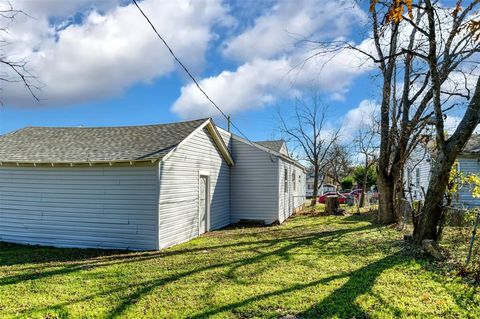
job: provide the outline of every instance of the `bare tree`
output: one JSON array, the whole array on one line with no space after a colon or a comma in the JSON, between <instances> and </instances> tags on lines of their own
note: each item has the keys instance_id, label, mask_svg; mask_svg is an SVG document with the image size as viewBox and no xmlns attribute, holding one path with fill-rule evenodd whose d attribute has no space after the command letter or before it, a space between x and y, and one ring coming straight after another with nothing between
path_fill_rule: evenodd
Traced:
<instances>
[{"instance_id":1,"label":"bare tree","mask_svg":"<svg viewBox=\"0 0 480 319\"><path fill-rule=\"evenodd\" d=\"M335 184L340 185L341 180L352 173L352 157L351 150L348 145L340 143L337 139L331 146L327 156L328 164L324 169L322 173L325 177L329 177Z\"/></svg>"},{"instance_id":2,"label":"bare tree","mask_svg":"<svg viewBox=\"0 0 480 319\"><path fill-rule=\"evenodd\" d=\"M417 146L419 139L432 117L439 118L451 110L462 106L461 99L467 100L471 97L467 82L478 73L474 55L478 50L478 36L479 24L473 24L478 15L476 11L479 1L471 1L462 9L460 0L455 8L444 7L438 2L420 0L388 1L371 0L370 15L372 34L370 39L357 46L345 41L317 42L318 49L316 55L330 54L344 50L350 50L373 62L378 68L381 80L380 115L380 141L377 184L380 194L379 221L383 223L391 223L401 219L400 204L403 194L403 168L413 149ZM453 81L452 76L459 76L462 81ZM441 123L436 129L441 129Z\"/></svg>"},{"instance_id":3,"label":"bare tree","mask_svg":"<svg viewBox=\"0 0 480 319\"><path fill-rule=\"evenodd\" d=\"M278 115L280 123L280 131L285 138L298 152L298 157L307 162L312 166L314 175L313 194L312 205L316 205L320 178L320 173L325 171L325 167L329 164L328 156L332 146L338 138L339 134L339 130L327 130L325 125L326 123L327 107L322 104L319 96L315 94L307 101L298 98L294 106L294 114L288 121L279 110Z\"/></svg>"},{"instance_id":4,"label":"bare tree","mask_svg":"<svg viewBox=\"0 0 480 319\"><path fill-rule=\"evenodd\" d=\"M39 99L36 93L40 88L40 84L37 78L31 73L27 67L27 60L20 58L11 58L5 51L9 44L6 35L8 35L8 26L13 23L18 15L27 15L24 11L14 9L10 3L5 4L0 4L0 82L17 83L22 85L38 103Z\"/></svg>"},{"instance_id":5,"label":"bare tree","mask_svg":"<svg viewBox=\"0 0 480 319\"><path fill-rule=\"evenodd\" d=\"M354 139L354 143L356 152L363 157L364 165L363 163L365 175L362 184L362 193L360 198L359 207L363 207L365 204L365 197L367 189L367 176L371 167L378 164L379 136L380 138L379 124L375 117L374 112L370 115L364 116L361 121L359 128Z\"/></svg>"},{"instance_id":6,"label":"bare tree","mask_svg":"<svg viewBox=\"0 0 480 319\"><path fill-rule=\"evenodd\" d=\"M445 112L443 107L444 101L444 79L449 70L459 63L472 58L480 49L479 39L480 35L480 24L477 12L480 1L471 1L462 11L459 6L462 2L458 3L456 8L451 14L453 21L445 42L442 36L437 31L441 22L438 18L439 10L435 3L429 0L425 0L425 5L424 9L428 18L428 23L422 31L428 36L428 52L424 58L428 63L431 76L432 105L433 109L432 119L435 126L435 152L432 158L432 165L431 176L425 198L425 204L414 230L414 239L419 244L426 239L438 240L440 233L440 222L444 213L443 199L448 183L448 176L457 157L471 136L480 121L480 79L476 75L476 88L459 124L453 134L448 138L445 133Z\"/></svg>"}]
</instances>

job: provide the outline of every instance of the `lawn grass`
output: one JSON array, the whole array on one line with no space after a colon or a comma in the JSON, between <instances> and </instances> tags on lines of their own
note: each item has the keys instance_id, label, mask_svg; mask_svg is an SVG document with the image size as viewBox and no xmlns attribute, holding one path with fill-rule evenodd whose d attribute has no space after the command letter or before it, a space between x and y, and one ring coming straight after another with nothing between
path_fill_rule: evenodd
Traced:
<instances>
[{"instance_id":1,"label":"lawn grass","mask_svg":"<svg viewBox=\"0 0 480 319\"><path fill-rule=\"evenodd\" d=\"M259 228L238 228L212 232L184 244L158 252L131 252L30 247L0 243L0 317L57 318L275 318L293 314L298 318L480 318L480 299L474 287L456 277L446 277L434 261L423 258L413 249L402 242L400 233L390 228L377 226L363 216L333 217L299 215L278 226Z\"/></svg>"}]
</instances>

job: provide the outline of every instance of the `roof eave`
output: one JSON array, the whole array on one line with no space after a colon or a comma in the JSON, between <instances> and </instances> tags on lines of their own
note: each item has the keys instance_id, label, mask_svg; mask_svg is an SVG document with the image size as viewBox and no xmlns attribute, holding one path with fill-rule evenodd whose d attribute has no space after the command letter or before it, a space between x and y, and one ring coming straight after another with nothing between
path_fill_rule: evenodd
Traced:
<instances>
[{"instance_id":1,"label":"roof eave","mask_svg":"<svg viewBox=\"0 0 480 319\"><path fill-rule=\"evenodd\" d=\"M10 160L2 161L0 159L0 166L49 166L53 167L58 166L86 166L103 165L107 165L112 166L118 164L128 164L132 165L139 164L153 164L159 160L159 158L153 158L149 159L135 160L136 159L128 160L106 160L84 161L14 161Z\"/></svg>"},{"instance_id":2,"label":"roof eave","mask_svg":"<svg viewBox=\"0 0 480 319\"><path fill-rule=\"evenodd\" d=\"M234 161L225 143L212 119L208 120L207 128L215 142L219 148L219 149L226 161L230 166L234 166Z\"/></svg>"}]
</instances>

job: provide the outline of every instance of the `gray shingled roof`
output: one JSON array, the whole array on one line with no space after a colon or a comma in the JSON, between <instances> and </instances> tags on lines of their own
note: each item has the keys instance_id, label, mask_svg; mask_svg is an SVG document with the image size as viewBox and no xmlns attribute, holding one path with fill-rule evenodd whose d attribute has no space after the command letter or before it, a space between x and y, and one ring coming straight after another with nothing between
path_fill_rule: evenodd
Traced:
<instances>
[{"instance_id":1,"label":"gray shingled roof","mask_svg":"<svg viewBox=\"0 0 480 319\"><path fill-rule=\"evenodd\" d=\"M478 134L473 134L467 143L463 150L464 153L480 153L480 135Z\"/></svg>"},{"instance_id":2,"label":"gray shingled roof","mask_svg":"<svg viewBox=\"0 0 480 319\"><path fill-rule=\"evenodd\" d=\"M272 140L268 141L262 141L254 142L264 147L272 150L277 152L281 152L280 151L285 142L284 140Z\"/></svg>"},{"instance_id":3,"label":"gray shingled roof","mask_svg":"<svg viewBox=\"0 0 480 319\"><path fill-rule=\"evenodd\" d=\"M160 159L183 140L208 119L200 119L198 120L168 124L139 126L105 127L29 127L4 135L0 137L0 162L75 163L113 161L127 161Z\"/></svg>"}]
</instances>

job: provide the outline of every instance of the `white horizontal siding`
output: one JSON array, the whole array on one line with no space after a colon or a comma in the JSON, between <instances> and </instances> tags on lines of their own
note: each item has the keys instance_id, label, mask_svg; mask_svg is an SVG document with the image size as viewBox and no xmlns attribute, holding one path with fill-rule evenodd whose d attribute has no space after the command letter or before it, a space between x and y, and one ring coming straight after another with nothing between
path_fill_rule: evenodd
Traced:
<instances>
[{"instance_id":1,"label":"white horizontal siding","mask_svg":"<svg viewBox=\"0 0 480 319\"><path fill-rule=\"evenodd\" d=\"M404 182L405 192L408 200L410 196L415 200L424 200L423 191L427 192L428 184L430 179L431 171L430 156L423 146L419 145L414 149L406 162L404 172ZM419 183L417 186L417 177L416 179L417 169L419 173Z\"/></svg>"},{"instance_id":2,"label":"white horizontal siding","mask_svg":"<svg viewBox=\"0 0 480 319\"><path fill-rule=\"evenodd\" d=\"M279 169L279 183L278 187L279 197L279 214L278 218L279 222L282 222L293 214L294 210L305 203L306 190L305 173L302 169L295 165L280 158ZM285 170L287 171L287 192L285 192L284 178ZM295 181L292 180L294 175Z\"/></svg>"},{"instance_id":3,"label":"white horizontal siding","mask_svg":"<svg viewBox=\"0 0 480 319\"><path fill-rule=\"evenodd\" d=\"M160 193L159 200L160 248L167 247L190 239L198 235L199 204L198 200L199 192L199 170L208 170L210 174L210 197L211 205L210 230L217 229L230 224L230 214L229 203L230 193L229 184L230 168L225 161L207 130L203 129L195 134L192 138L182 145L166 160L160 164Z\"/></svg>"},{"instance_id":4,"label":"white horizontal siding","mask_svg":"<svg viewBox=\"0 0 480 319\"><path fill-rule=\"evenodd\" d=\"M289 165L285 162L279 158L278 173L278 193L279 207L278 218L279 222L283 222L287 218L289 217L291 211L293 210L291 206L293 202L289 199L292 197L291 190L290 176L291 174ZM285 170L287 170L287 192L285 192Z\"/></svg>"},{"instance_id":5,"label":"white horizontal siding","mask_svg":"<svg viewBox=\"0 0 480 319\"><path fill-rule=\"evenodd\" d=\"M458 158L459 170L461 172L466 176L470 174L480 174L480 165L478 157L462 156ZM471 189L469 185L464 185L460 190L455 198L458 204L468 207L480 207L480 198L474 198L471 193Z\"/></svg>"},{"instance_id":6,"label":"white horizontal siding","mask_svg":"<svg viewBox=\"0 0 480 319\"><path fill-rule=\"evenodd\" d=\"M0 167L0 241L68 247L84 247L134 249L157 249L157 210L158 184L157 165L149 166L115 167L54 168Z\"/></svg>"},{"instance_id":7,"label":"white horizontal siding","mask_svg":"<svg viewBox=\"0 0 480 319\"><path fill-rule=\"evenodd\" d=\"M418 167L420 174L420 187L412 186L413 199L423 199L423 194L421 190L422 187L427 191L431 173L431 163L428 159L428 155L424 157L424 150L418 147L412 154L407 162L404 178L406 187L410 183L416 184L416 170ZM472 174L479 174L480 168L479 158L473 156L461 155L457 159L459 171L465 175ZM472 197L470 187L464 184L457 194L454 194L453 199L455 204L467 207L480 207L480 199ZM409 180L409 171L410 169L411 180ZM407 191L407 196L409 195Z\"/></svg>"},{"instance_id":8,"label":"white horizontal siding","mask_svg":"<svg viewBox=\"0 0 480 319\"><path fill-rule=\"evenodd\" d=\"M254 146L235 138L232 138L232 155L235 161L235 165L232 169L231 174L231 218L232 222L237 222L242 219L255 220L262 220L269 224L277 220L279 210L278 201L278 158Z\"/></svg>"}]
</instances>

